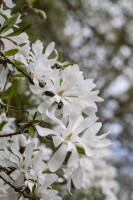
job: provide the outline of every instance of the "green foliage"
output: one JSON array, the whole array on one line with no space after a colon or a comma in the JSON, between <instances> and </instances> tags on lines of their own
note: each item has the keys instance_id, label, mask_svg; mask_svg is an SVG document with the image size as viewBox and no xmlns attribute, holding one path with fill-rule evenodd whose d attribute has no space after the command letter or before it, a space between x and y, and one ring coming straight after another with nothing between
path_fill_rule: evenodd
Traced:
<instances>
[{"instance_id":1,"label":"green foliage","mask_svg":"<svg viewBox=\"0 0 133 200\"><path fill-rule=\"evenodd\" d=\"M10 89L7 101L8 105L9 104L15 93L17 89L18 81L18 79L14 79L12 83L12 85Z\"/></svg>"},{"instance_id":2,"label":"green foliage","mask_svg":"<svg viewBox=\"0 0 133 200\"><path fill-rule=\"evenodd\" d=\"M29 23L26 24L25 22L20 28L16 28L13 33L8 34L6 37L11 37L16 36L22 33L31 27L31 24Z\"/></svg>"},{"instance_id":3,"label":"green foliage","mask_svg":"<svg viewBox=\"0 0 133 200\"><path fill-rule=\"evenodd\" d=\"M4 127L7 122L3 121L0 125L0 131L1 131L3 127Z\"/></svg>"},{"instance_id":4,"label":"green foliage","mask_svg":"<svg viewBox=\"0 0 133 200\"><path fill-rule=\"evenodd\" d=\"M31 126L28 128L28 132L31 137L34 138L35 135L35 131L33 126Z\"/></svg>"},{"instance_id":5,"label":"green foliage","mask_svg":"<svg viewBox=\"0 0 133 200\"><path fill-rule=\"evenodd\" d=\"M31 6L32 5L39 0L28 0L28 2Z\"/></svg>"},{"instance_id":6,"label":"green foliage","mask_svg":"<svg viewBox=\"0 0 133 200\"><path fill-rule=\"evenodd\" d=\"M5 56L11 56L15 55L18 51L18 49L13 49L9 50L5 52Z\"/></svg>"},{"instance_id":7,"label":"green foliage","mask_svg":"<svg viewBox=\"0 0 133 200\"><path fill-rule=\"evenodd\" d=\"M81 147L77 147L77 149L78 153L83 154L85 154L85 150Z\"/></svg>"},{"instance_id":8,"label":"green foliage","mask_svg":"<svg viewBox=\"0 0 133 200\"><path fill-rule=\"evenodd\" d=\"M2 33L6 32L7 31L11 28L13 28L20 14L18 13L15 14L11 17L6 20L3 25L0 31Z\"/></svg>"}]
</instances>

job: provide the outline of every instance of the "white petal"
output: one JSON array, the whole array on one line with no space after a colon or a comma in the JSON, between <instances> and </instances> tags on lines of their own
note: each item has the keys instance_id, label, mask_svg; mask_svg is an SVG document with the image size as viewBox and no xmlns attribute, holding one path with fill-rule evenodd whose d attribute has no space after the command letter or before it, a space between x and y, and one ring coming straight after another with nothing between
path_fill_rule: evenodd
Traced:
<instances>
[{"instance_id":1,"label":"white petal","mask_svg":"<svg viewBox=\"0 0 133 200\"><path fill-rule=\"evenodd\" d=\"M33 94L40 94L45 91L44 90L44 89L36 85L30 85L30 89ZM35 80L35 79L34 78L34 80Z\"/></svg>"},{"instance_id":2,"label":"white petal","mask_svg":"<svg viewBox=\"0 0 133 200\"><path fill-rule=\"evenodd\" d=\"M36 166L37 162L39 164L40 159L41 160L43 153L44 152L40 151L32 158L31 163Z\"/></svg>"},{"instance_id":3,"label":"white petal","mask_svg":"<svg viewBox=\"0 0 133 200\"><path fill-rule=\"evenodd\" d=\"M74 171L72 176L72 180L74 185L76 189L80 189L82 185L83 177L83 171L81 166L80 166L75 170Z\"/></svg>"},{"instance_id":4,"label":"white petal","mask_svg":"<svg viewBox=\"0 0 133 200\"><path fill-rule=\"evenodd\" d=\"M67 153L66 149L67 147L65 143L63 143L59 149L55 152L48 163L48 165L49 169L53 172L57 171L61 166L65 159Z\"/></svg>"},{"instance_id":5,"label":"white petal","mask_svg":"<svg viewBox=\"0 0 133 200\"><path fill-rule=\"evenodd\" d=\"M44 188L46 189L48 187L54 182L57 180L58 176L55 174L47 174L45 178Z\"/></svg>"},{"instance_id":6,"label":"white petal","mask_svg":"<svg viewBox=\"0 0 133 200\"><path fill-rule=\"evenodd\" d=\"M54 101L53 98L50 98L48 99L43 102L38 106L38 110L41 114L45 113L48 108L52 105Z\"/></svg>"},{"instance_id":7,"label":"white petal","mask_svg":"<svg viewBox=\"0 0 133 200\"><path fill-rule=\"evenodd\" d=\"M39 40L38 40L33 44L32 45L32 49L36 57L37 56L38 56L42 54L43 50L43 43Z\"/></svg>"},{"instance_id":8,"label":"white petal","mask_svg":"<svg viewBox=\"0 0 133 200\"><path fill-rule=\"evenodd\" d=\"M6 2L7 7L12 8L16 5L14 4L13 4L12 0L4 0L5 4Z\"/></svg>"},{"instance_id":9,"label":"white petal","mask_svg":"<svg viewBox=\"0 0 133 200\"><path fill-rule=\"evenodd\" d=\"M46 56L49 57L49 55L53 52L55 45L54 41L53 43L52 41L47 47L45 51Z\"/></svg>"},{"instance_id":10,"label":"white petal","mask_svg":"<svg viewBox=\"0 0 133 200\"><path fill-rule=\"evenodd\" d=\"M60 125L60 127L64 130L66 130L66 128L62 121L60 120L56 117L55 116L55 109L53 109L50 113L47 109L46 111L46 115L53 121Z\"/></svg>"},{"instance_id":11,"label":"white petal","mask_svg":"<svg viewBox=\"0 0 133 200\"><path fill-rule=\"evenodd\" d=\"M37 125L36 128L37 131L40 136L44 137L50 135L56 135L56 132L54 130L46 128L42 128L41 126Z\"/></svg>"},{"instance_id":12,"label":"white petal","mask_svg":"<svg viewBox=\"0 0 133 200\"><path fill-rule=\"evenodd\" d=\"M52 137L54 145L56 148L58 146L64 141L62 137L57 136L54 136Z\"/></svg>"},{"instance_id":13,"label":"white petal","mask_svg":"<svg viewBox=\"0 0 133 200\"><path fill-rule=\"evenodd\" d=\"M21 171L17 169L18 170L13 171L10 175L10 176L13 180L17 180L21 173Z\"/></svg>"},{"instance_id":14,"label":"white petal","mask_svg":"<svg viewBox=\"0 0 133 200\"><path fill-rule=\"evenodd\" d=\"M68 161L68 167L72 167L77 168L78 166L78 153L76 149L77 148L73 149L73 151L71 153L70 157Z\"/></svg>"},{"instance_id":15,"label":"white petal","mask_svg":"<svg viewBox=\"0 0 133 200\"><path fill-rule=\"evenodd\" d=\"M93 126L94 122L95 123L98 118L94 115L95 116L91 116L84 119L74 131L74 132L76 135L80 133L89 127Z\"/></svg>"},{"instance_id":16,"label":"white petal","mask_svg":"<svg viewBox=\"0 0 133 200\"><path fill-rule=\"evenodd\" d=\"M33 153L33 143L32 142L30 143L26 146L24 154L25 156L25 161L27 161L31 160Z\"/></svg>"},{"instance_id":17,"label":"white petal","mask_svg":"<svg viewBox=\"0 0 133 200\"><path fill-rule=\"evenodd\" d=\"M67 188L70 194L72 195L71 190L71 181L72 177L71 175L68 179L67 184Z\"/></svg>"}]
</instances>

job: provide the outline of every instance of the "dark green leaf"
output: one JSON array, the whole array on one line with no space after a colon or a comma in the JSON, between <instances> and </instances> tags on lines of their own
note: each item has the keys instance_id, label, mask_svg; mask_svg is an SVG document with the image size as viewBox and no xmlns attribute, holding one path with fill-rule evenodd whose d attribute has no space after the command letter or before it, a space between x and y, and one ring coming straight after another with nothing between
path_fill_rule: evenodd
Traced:
<instances>
[{"instance_id":1,"label":"dark green leaf","mask_svg":"<svg viewBox=\"0 0 133 200\"><path fill-rule=\"evenodd\" d=\"M11 37L16 36L22 33L23 32L25 32L29 27L30 29L31 24L27 24L18 29L14 30L14 32L7 35L6 37Z\"/></svg>"},{"instance_id":2,"label":"dark green leaf","mask_svg":"<svg viewBox=\"0 0 133 200\"><path fill-rule=\"evenodd\" d=\"M17 89L18 79L14 79L11 87L9 93L7 103L9 104Z\"/></svg>"},{"instance_id":3,"label":"dark green leaf","mask_svg":"<svg viewBox=\"0 0 133 200\"><path fill-rule=\"evenodd\" d=\"M29 135L33 138L35 134L35 131L33 126L30 126L28 129L28 131Z\"/></svg>"},{"instance_id":4,"label":"dark green leaf","mask_svg":"<svg viewBox=\"0 0 133 200\"><path fill-rule=\"evenodd\" d=\"M76 63L70 63L65 65L64 64L63 68L66 68L70 66L72 66Z\"/></svg>"},{"instance_id":5,"label":"dark green leaf","mask_svg":"<svg viewBox=\"0 0 133 200\"><path fill-rule=\"evenodd\" d=\"M21 73L17 74L12 75L15 77L20 77L18 78L26 77L22 74Z\"/></svg>"},{"instance_id":6,"label":"dark green leaf","mask_svg":"<svg viewBox=\"0 0 133 200\"><path fill-rule=\"evenodd\" d=\"M17 52L18 54L18 49L12 49L10 50L9 50L5 52L5 56L11 56L16 54Z\"/></svg>"},{"instance_id":7,"label":"dark green leaf","mask_svg":"<svg viewBox=\"0 0 133 200\"><path fill-rule=\"evenodd\" d=\"M0 125L0 130L1 132L4 126L7 122L3 121Z\"/></svg>"},{"instance_id":8,"label":"dark green leaf","mask_svg":"<svg viewBox=\"0 0 133 200\"><path fill-rule=\"evenodd\" d=\"M36 184L34 184L32 188L32 194L34 194L36 189Z\"/></svg>"},{"instance_id":9,"label":"dark green leaf","mask_svg":"<svg viewBox=\"0 0 133 200\"><path fill-rule=\"evenodd\" d=\"M77 149L78 153L83 154L85 154L85 150L81 147L77 147Z\"/></svg>"},{"instance_id":10,"label":"dark green leaf","mask_svg":"<svg viewBox=\"0 0 133 200\"><path fill-rule=\"evenodd\" d=\"M34 4L37 0L28 0L28 1L30 5Z\"/></svg>"},{"instance_id":11,"label":"dark green leaf","mask_svg":"<svg viewBox=\"0 0 133 200\"><path fill-rule=\"evenodd\" d=\"M19 71L24 73L28 75L27 71L22 67L21 68L22 63L18 61L15 60L14 63L16 67L18 70Z\"/></svg>"},{"instance_id":12,"label":"dark green leaf","mask_svg":"<svg viewBox=\"0 0 133 200\"><path fill-rule=\"evenodd\" d=\"M33 120L35 120L37 115L37 112L35 112L33 118Z\"/></svg>"}]
</instances>

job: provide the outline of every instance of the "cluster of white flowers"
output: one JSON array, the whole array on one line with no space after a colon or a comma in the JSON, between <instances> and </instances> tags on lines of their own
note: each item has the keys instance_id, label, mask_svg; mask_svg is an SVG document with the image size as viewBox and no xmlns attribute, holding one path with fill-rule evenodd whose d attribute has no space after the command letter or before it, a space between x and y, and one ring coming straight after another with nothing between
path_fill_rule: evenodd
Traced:
<instances>
[{"instance_id":1,"label":"cluster of white flowers","mask_svg":"<svg viewBox=\"0 0 133 200\"><path fill-rule=\"evenodd\" d=\"M94 157L93 162L93 171L92 169L90 174L90 171L88 169L89 160L88 160L85 158L82 159L82 165L85 166L86 166L84 176L83 183L82 187L85 189L85 193L88 188L91 190L97 190L95 191L100 192L105 196L105 200L116 200L118 199L116 194L119 192L119 185L117 181L116 180L117 176L117 172L116 168L107 162L106 159L110 157L111 159L112 155L112 154L110 150L109 149L100 157L95 159ZM89 188L88 186L89 184Z\"/></svg>"},{"instance_id":2,"label":"cluster of white flowers","mask_svg":"<svg viewBox=\"0 0 133 200\"><path fill-rule=\"evenodd\" d=\"M11 15L11 9L14 5L11 0L4 0L0 8L0 23L1 27L0 34L0 40L1 44L0 51L1 60L0 69L0 93L10 90L9 94L12 95L12 80L9 75L16 74L17 70L23 74L29 81L29 88L32 94L36 95L37 102L41 102L35 110L36 116L35 124L30 121L21 125L18 130L18 124L15 125L15 119L11 117L7 117L9 102L6 104L2 97L0 101L0 105L6 112L0 112L0 137L2 138L0 142L0 185L2 185L0 192L1 197L7 200L13 195L13 199L30 199L61 200L57 191L53 189L51 185L55 182L59 185L60 179L67 182L67 189L71 194L71 182L77 190L85 185L89 185L95 181L91 178L95 173L96 175L94 158L97 159L103 152L110 143L110 140L106 139L107 133L100 135L98 133L101 127L101 123L96 121L99 119L96 117L97 107L96 102L102 101L102 98L98 97L99 90L92 90L96 87L92 79L85 79L78 65L70 65L65 63L61 63L58 59L58 52L56 51L54 42L50 43L47 47L45 51L42 42L38 40L30 47L30 43L26 33L20 31L19 24L21 22L20 15ZM31 139L28 133L31 129L35 130L34 138ZM53 145L51 148L46 147L49 142ZM45 126L48 122L52 125L49 127ZM30 115L29 120L34 117ZM44 122L42 126L40 122ZM5 5L8 7L6 10ZM12 98L9 96L8 99Z\"/></svg>"}]
</instances>

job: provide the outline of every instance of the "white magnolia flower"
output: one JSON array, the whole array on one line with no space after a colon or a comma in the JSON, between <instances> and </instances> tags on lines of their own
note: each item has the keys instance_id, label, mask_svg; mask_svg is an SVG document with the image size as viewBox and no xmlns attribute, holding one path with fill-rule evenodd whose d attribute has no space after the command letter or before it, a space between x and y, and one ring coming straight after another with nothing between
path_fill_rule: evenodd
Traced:
<instances>
[{"instance_id":1,"label":"white magnolia flower","mask_svg":"<svg viewBox=\"0 0 133 200\"><path fill-rule=\"evenodd\" d=\"M39 86L31 86L31 89L33 93L37 94L42 93L43 102L39 105L38 109L41 114L45 114L45 113L47 109L51 110L54 106L58 109L62 109L63 117L67 116L70 114L74 113L76 116L81 114L82 111L89 115L93 112L97 112L97 107L95 102L101 101L102 99L101 98L97 96L99 92L100 91L91 91L95 88L95 84L94 84L92 79L84 79L83 72L80 71L78 65L74 65L66 68L67 69L61 70L55 69L51 71L48 78L44 79L46 84L44 88L40 88Z\"/></svg>"},{"instance_id":2,"label":"white magnolia flower","mask_svg":"<svg viewBox=\"0 0 133 200\"><path fill-rule=\"evenodd\" d=\"M30 181L27 181L28 186L31 192L33 191L33 187L35 187L35 191L34 192L35 196L40 198L42 200L61 200L61 196L60 198L57 194L59 193L57 191L52 189L51 186L57 179L59 177L55 174L48 174L45 173L41 174L41 176L35 177L38 179L33 179L32 175L30 178L31 178ZM34 181L33 183L31 179L35 180Z\"/></svg>"},{"instance_id":3,"label":"white magnolia flower","mask_svg":"<svg viewBox=\"0 0 133 200\"><path fill-rule=\"evenodd\" d=\"M55 200L62 200L60 199L62 198L57 195L58 193L56 190L48 189L52 183L56 181L58 177L57 175L53 174L45 174L44 177L44 179L41 185L37 186L35 193L37 197L40 197L40 199L45 200L50 200L48 199Z\"/></svg>"},{"instance_id":4,"label":"white magnolia flower","mask_svg":"<svg viewBox=\"0 0 133 200\"><path fill-rule=\"evenodd\" d=\"M33 156L33 145L34 144L30 143L26 146L24 154L21 154L17 149L12 146L11 147L11 152L7 151L9 150L4 151L0 151L0 165L4 167L14 167L15 170L10 174L10 176L15 182L14 184L17 186L21 186L24 182L25 174L28 173L29 169L36 165L38 163L42 162L41 157L41 151L40 151Z\"/></svg>"},{"instance_id":5,"label":"white magnolia flower","mask_svg":"<svg viewBox=\"0 0 133 200\"><path fill-rule=\"evenodd\" d=\"M53 52L55 47L55 43L53 42L48 45L45 51L46 52L42 52L44 51L43 43L39 40L38 40L33 44L32 45L32 51L30 53L29 62L27 68L28 71L30 72L34 82L36 85L38 82L39 81L44 81L44 79L47 74L47 76L49 75L49 71L51 71L51 67L56 63L57 57L56 57L52 59L49 58L50 56Z\"/></svg>"},{"instance_id":6,"label":"white magnolia flower","mask_svg":"<svg viewBox=\"0 0 133 200\"><path fill-rule=\"evenodd\" d=\"M72 152L68 160L68 167L73 167L77 168L78 166L78 150L81 149L83 150L85 154L89 157L95 156L96 152L95 149L99 148L100 149L106 146L111 142L105 138L109 133L104 134L99 136L96 135L99 130L101 127L101 123L96 122L97 118L95 115L89 117L85 118L81 116L75 118L70 116L68 121L67 119L64 123L58 119L55 118L56 122L58 122L59 126L58 124L54 129L43 128L37 125L36 128L40 136L46 136L51 135L54 143L55 147L59 147L58 149L53 155L48 163L50 170L54 172L60 168L64 161L68 152ZM54 120L54 117L51 118Z\"/></svg>"}]
</instances>

